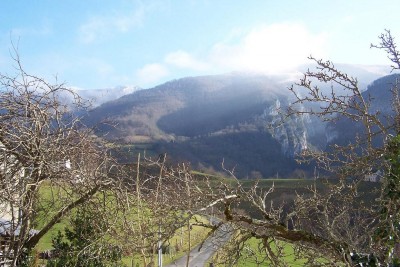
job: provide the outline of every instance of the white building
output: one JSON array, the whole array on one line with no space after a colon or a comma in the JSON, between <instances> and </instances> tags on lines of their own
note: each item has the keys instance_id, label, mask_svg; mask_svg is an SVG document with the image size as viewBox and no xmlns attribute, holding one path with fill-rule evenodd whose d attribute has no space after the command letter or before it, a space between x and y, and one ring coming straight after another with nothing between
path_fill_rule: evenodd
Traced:
<instances>
[{"instance_id":1,"label":"white building","mask_svg":"<svg viewBox=\"0 0 400 267\"><path fill-rule=\"evenodd\" d=\"M382 178L382 172L378 170L378 171L374 173L366 174L364 177L364 181L375 182L380 182Z\"/></svg>"}]
</instances>

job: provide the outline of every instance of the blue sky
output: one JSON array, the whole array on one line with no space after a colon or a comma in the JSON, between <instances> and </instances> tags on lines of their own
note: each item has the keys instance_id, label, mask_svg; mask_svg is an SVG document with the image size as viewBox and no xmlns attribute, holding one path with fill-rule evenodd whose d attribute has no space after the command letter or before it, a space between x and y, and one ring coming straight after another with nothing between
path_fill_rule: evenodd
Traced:
<instances>
[{"instance_id":1,"label":"blue sky","mask_svg":"<svg viewBox=\"0 0 400 267\"><path fill-rule=\"evenodd\" d=\"M338 0L184 0L128 0L70 0L66 1L56 0L2 0L0 6L0 73L13 73L10 51L11 42L16 43L23 64L27 72L52 80L54 76L71 86L85 89L114 87L120 85L135 85L147 88L169 80L189 76L224 73L234 71L254 71L272 74L293 72L306 61L309 54L339 63L376 65L389 63L383 51L371 49L369 44L379 42L377 37L386 28L400 38L400 20L398 16L400 1Z\"/></svg>"}]
</instances>

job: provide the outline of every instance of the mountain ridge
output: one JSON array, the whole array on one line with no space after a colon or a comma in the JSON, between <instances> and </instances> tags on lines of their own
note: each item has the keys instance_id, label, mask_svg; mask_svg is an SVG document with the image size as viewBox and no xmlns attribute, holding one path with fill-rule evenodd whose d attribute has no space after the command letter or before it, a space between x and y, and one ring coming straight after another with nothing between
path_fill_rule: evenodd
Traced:
<instances>
[{"instance_id":1,"label":"mountain ridge","mask_svg":"<svg viewBox=\"0 0 400 267\"><path fill-rule=\"evenodd\" d=\"M326 131L326 125L310 117L302 116L291 119L285 126L278 129L271 129L268 125L280 116L276 110L285 108L291 97L287 88L291 83L258 74L225 74L182 78L165 83L150 89L140 90L105 103L93 109L86 119L93 125L106 120L116 124L116 127L103 126L98 128L98 135L107 134L107 138L127 144L147 143L146 148L154 153L167 153L174 162L189 161L196 168L222 170L221 162L234 167L240 177L253 177L257 176L268 177L274 176L278 173L287 177L301 169L310 172L310 167L298 166L292 157L306 148L322 149L340 137L340 132Z\"/></svg>"}]
</instances>

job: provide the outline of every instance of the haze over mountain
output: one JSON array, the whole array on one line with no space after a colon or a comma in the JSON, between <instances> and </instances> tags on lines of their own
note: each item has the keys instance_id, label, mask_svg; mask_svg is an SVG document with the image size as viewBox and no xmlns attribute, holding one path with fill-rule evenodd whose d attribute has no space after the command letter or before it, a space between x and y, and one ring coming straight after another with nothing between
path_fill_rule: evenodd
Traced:
<instances>
[{"instance_id":1,"label":"haze over mountain","mask_svg":"<svg viewBox=\"0 0 400 267\"><path fill-rule=\"evenodd\" d=\"M257 177L286 176L300 173L299 168L308 171L307 167L297 165L294 160L294 155L305 148L325 149L328 144L340 138L341 130L327 130L327 125L314 118L303 116L294 118L280 128L268 127L280 118L278 110L284 108L290 100L291 95L287 89L293 82L287 77L256 74L230 73L232 74L181 78L168 82L150 89L140 90L105 103L92 110L87 118L88 124L99 125L98 134L107 133L106 137L127 144L145 144L145 148L154 154L167 153L170 159L175 162L188 161L196 168L220 171L222 161L227 169L235 168L235 173L240 177ZM378 75L363 69L352 66L354 72L363 77L362 85L374 79ZM111 122L117 126L101 125L102 120ZM374 91L374 83L368 89Z\"/></svg>"},{"instance_id":2,"label":"haze over mountain","mask_svg":"<svg viewBox=\"0 0 400 267\"><path fill-rule=\"evenodd\" d=\"M110 88L96 89L86 90L77 88L73 88L74 91L80 95L83 99L88 100L90 101L92 106L96 107L106 102L114 100L120 98L120 97L134 92L138 90L141 90L141 88L137 86L115 86L117 87Z\"/></svg>"}]
</instances>

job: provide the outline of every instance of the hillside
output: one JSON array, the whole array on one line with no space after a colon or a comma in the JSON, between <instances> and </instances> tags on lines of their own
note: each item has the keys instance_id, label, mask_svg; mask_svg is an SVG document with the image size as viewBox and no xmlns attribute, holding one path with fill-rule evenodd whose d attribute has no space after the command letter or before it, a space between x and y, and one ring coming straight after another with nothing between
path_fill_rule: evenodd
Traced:
<instances>
[{"instance_id":1,"label":"hillside","mask_svg":"<svg viewBox=\"0 0 400 267\"><path fill-rule=\"evenodd\" d=\"M268 127L280 118L278 110L284 109L289 101L290 94L287 88L292 82L262 75L237 73L224 75L189 77L171 81L153 88L134 92L112 101L107 102L94 109L86 119L89 125L101 125L98 129L98 134L125 144L143 144L152 155L167 153L172 162L190 161L194 168L222 171L221 162L228 169L234 169L239 177L262 177L303 175L304 171L309 171L311 167L297 165L293 159L296 154L306 147L323 150L332 142L346 142L354 132L346 130L347 122L340 122L335 125L326 125L314 118L303 116L292 118L283 127L273 128ZM379 80L369 86L366 94L374 92ZM375 96L382 101L389 101L380 97ZM114 125L98 123L105 121Z\"/></svg>"},{"instance_id":2,"label":"hillside","mask_svg":"<svg viewBox=\"0 0 400 267\"><path fill-rule=\"evenodd\" d=\"M262 111L266 103L274 101L283 94L279 91L283 87L270 82L266 76L248 76L222 75L219 76L190 77L172 81L148 90L142 90L122 97L114 101L108 102L93 110L90 120L98 122L107 118L118 124L118 128L110 131L111 138L121 138L126 141L140 142L141 141L174 140L180 137L192 137L214 132L247 119L255 110Z\"/></svg>"},{"instance_id":3,"label":"hillside","mask_svg":"<svg viewBox=\"0 0 400 267\"><path fill-rule=\"evenodd\" d=\"M369 102L369 112L378 116L383 123L390 125L394 124L393 119L394 112L392 103L395 96L392 90L393 85L397 82L395 81L400 78L400 74L392 74L380 78L372 82L363 93L363 97ZM327 126L332 136L329 144L346 144L350 142L354 142L357 135L362 138L364 135L364 128L361 122L355 122L345 118L340 118L337 122L331 123ZM383 140L379 134L377 134L374 140L374 144L378 146L382 145ZM378 129L373 128L372 130L378 133Z\"/></svg>"},{"instance_id":4,"label":"hillside","mask_svg":"<svg viewBox=\"0 0 400 267\"><path fill-rule=\"evenodd\" d=\"M286 87L290 84L274 80L269 77L260 75L244 75L230 74L226 75L195 77L190 77L172 81L151 89L138 91L102 105L94 109L86 120L93 125L106 120L116 125L116 127L105 125L99 127L99 134L107 133L108 138L126 143L151 143L148 147L154 154L167 153L175 161L190 161L196 168L201 167L221 170L221 164L224 159L227 168L236 167L237 174L241 176L275 176L282 173L288 174L295 166L293 159L288 156L279 141L272 137L271 131L267 127L270 114L278 103L287 103ZM302 133L293 134L293 130L291 134L280 135L281 139L296 139L304 137ZM291 144L301 141L285 141ZM283 165L289 167L282 170Z\"/></svg>"}]
</instances>

